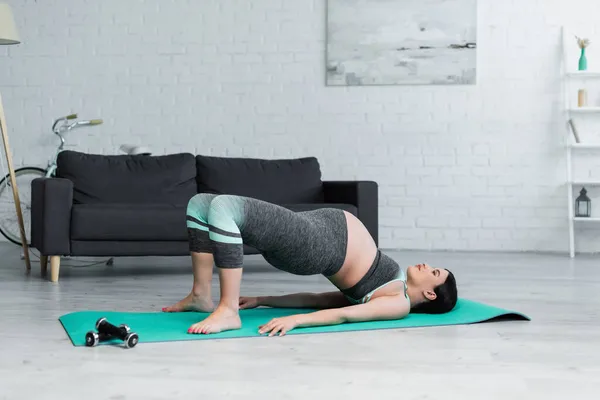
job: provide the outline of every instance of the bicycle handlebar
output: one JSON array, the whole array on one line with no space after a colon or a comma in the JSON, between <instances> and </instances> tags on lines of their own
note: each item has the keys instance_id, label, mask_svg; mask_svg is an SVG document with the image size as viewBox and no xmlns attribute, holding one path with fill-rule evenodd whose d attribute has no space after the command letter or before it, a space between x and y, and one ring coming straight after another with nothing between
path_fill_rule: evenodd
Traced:
<instances>
[{"instance_id":1,"label":"bicycle handlebar","mask_svg":"<svg viewBox=\"0 0 600 400\"><path fill-rule=\"evenodd\" d=\"M76 114L72 114L55 120L51 130L60 138L61 143L58 149L59 153L64 147L65 141L64 134L70 131L78 126L88 126L99 125L103 123L103 119L96 119L79 121L75 121L69 124L67 121L77 119L78 115ZM57 126L61 121L62 123L58 128Z\"/></svg>"},{"instance_id":2,"label":"bicycle handlebar","mask_svg":"<svg viewBox=\"0 0 600 400\"><path fill-rule=\"evenodd\" d=\"M67 132L78 126L82 126L91 125L89 126L99 125L103 123L103 119L96 119L79 121L75 121L70 124L66 121L78 119L78 114L74 113L69 115L62 117L54 121L54 123L52 127L52 131L59 136L63 133ZM64 139L61 137L61 142L64 143ZM58 124L62 122L62 125L58 127Z\"/></svg>"}]
</instances>

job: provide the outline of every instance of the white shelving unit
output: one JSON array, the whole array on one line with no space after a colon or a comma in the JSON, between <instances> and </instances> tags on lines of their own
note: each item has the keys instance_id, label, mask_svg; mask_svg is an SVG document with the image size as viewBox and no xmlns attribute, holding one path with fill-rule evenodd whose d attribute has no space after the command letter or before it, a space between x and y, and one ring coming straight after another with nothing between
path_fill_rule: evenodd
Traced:
<instances>
[{"instance_id":1,"label":"white shelving unit","mask_svg":"<svg viewBox=\"0 0 600 400\"><path fill-rule=\"evenodd\" d=\"M565 73L567 76L573 78L600 78L600 72L586 71L570 71Z\"/></svg>"},{"instance_id":2,"label":"white shelving unit","mask_svg":"<svg viewBox=\"0 0 600 400\"><path fill-rule=\"evenodd\" d=\"M596 144L580 143L570 143L569 146L570 147L573 149L586 149L591 150L600 149L600 143Z\"/></svg>"},{"instance_id":3,"label":"white shelving unit","mask_svg":"<svg viewBox=\"0 0 600 400\"><path fill-rule=\"evenodd\" d=\"M570 183L574 186L600 186L600 181L595 181L591 180L587 181L579 180L570 181Z\"/></svg>"},{"instance_id":4,"label":"white shelving unit","mask_svg":"<svg viewBox=\"0 0 600 400\"><path fill-rule=\"evenodd\" d=\"M572 113L580 113L580 114L584 113L588 114L589 113L600 113L600 107L577 107L575 108L571 108L568 110ZM597 77L600 79L600 76Z\"/></svg>"},{"instance_id":5,"label":"white shelving unit","mask_svg":"<svg viewBox=\"0 0 600 400\"><path fill-rule=\"evenodd\" d=\"M574 217L575 222L576 221L587 222L600 222L600 218L588 218Z\"/></svg>"},{"instance_id":6,"label":"white shelving unit","mask_svg":"<svg viewBox=\"0 0 600 400\"><path fill-rule=\"evenodd\" d=\"M570 120L576 121L577 116L588 115L592 116L597 115L600 123L600 106L590 106L580 107L573 101L578 89L585 87L585 80L600 82L600 70L594 71L582 71L572 70L576 67L572 53L573 49L578 50L574 33L564 26L562 32L563 38L562 42L563 48L562 72L563 78L563 92L565 103L567 134L566 156L567 166L567 193L569 236L569 252L572 259L575 255L575 223L598 224L600 229L600 217L575 217L575 199L579 190L574 190L583 187L600 187L600 180L587 180L573 179L573 153L581 150L594 151L600 151L600 143L576 143L568 122ZM600 62L594 62L595 67L600 69ZM589 37L582 33L578 33L580 37ZM592 42L597 44L598 42L592 38Z\"/></svg>"}]
</instances>

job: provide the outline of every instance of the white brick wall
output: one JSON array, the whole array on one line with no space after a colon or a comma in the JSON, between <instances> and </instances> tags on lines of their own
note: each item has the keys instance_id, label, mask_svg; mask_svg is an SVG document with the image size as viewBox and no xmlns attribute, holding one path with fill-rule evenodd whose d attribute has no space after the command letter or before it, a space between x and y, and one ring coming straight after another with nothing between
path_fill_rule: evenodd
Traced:
<instances>
[{"instance_id":1,"label":"white brick wall","mask_svg":"<svg viewBox=\"0 0 600 400\"><path fill-rule=\"evenodd\" d=\"M264 157L318 156L325 179L369 179L380 183L381 246L385 248L566 251L568 245L564 156L559 71L560 25L592 21L600 10L596 1L528 0L479 1L478 82L476 86L407 86L344 88L325 87L325 0L84 0L12 0L23 43L15 47L0 47L0 81L16 164L45 164L57 143L48 128L54 117L76 111L83 117L105 119L104 126L75 132L69 139L70 148L99 153L116 153L121 143L150 144L156 154L185 151L216 155ZM600 251L600 224L578 232L578 251ZM585 177L594 169L599 173L597 164L583 171Z\"/></svg>"}]
</instances>

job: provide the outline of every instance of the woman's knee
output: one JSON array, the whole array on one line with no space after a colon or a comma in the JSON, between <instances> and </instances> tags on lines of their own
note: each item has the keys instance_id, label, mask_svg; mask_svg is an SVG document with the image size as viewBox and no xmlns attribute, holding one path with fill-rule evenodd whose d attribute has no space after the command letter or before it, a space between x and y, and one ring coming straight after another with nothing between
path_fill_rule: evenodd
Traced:
<instances>
[{"instance_id":1,"label":"woman's knee","mask_svg":"<svg viewBox=\"0 0 600 400\"><path fill-rule=\"evenodd\" d=\"M210 193L199 193L191 198L188 202L187 207L187 214L189 215L198 214L202 215L207 216L209 211L211 202L218 196Z\"/></svg>"},{"instance_id":2,"label":"woman's knee","mask_svg":"<svg viewBox=\"0 0 600 400\"><path fill-rule=\"evenodd\" d=\"M236 224L240 224L243 211L243 200L241 197L232 195L219 195L214 197L210 203L208 213L208 217L209 221L216 219L231 218Z\"/></svg>"}]
</instances>

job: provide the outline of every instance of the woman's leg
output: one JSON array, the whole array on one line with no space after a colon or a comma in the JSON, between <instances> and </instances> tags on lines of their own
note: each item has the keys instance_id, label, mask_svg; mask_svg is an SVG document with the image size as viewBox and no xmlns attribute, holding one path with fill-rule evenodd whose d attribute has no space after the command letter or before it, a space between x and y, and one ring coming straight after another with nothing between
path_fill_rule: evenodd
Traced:
<instances>
[{"instance_id":1,"label":"woman's leg","mask_svg":"<svg viewBox=\"0 0 600 400\"><path fill-rule=\"evenodd\" d=\"M242 276L242 267L233 269L219 269L219 273L221 296L219 303L213 313L205 319L193 325L188 329L188 333L205 334L216 333L229 330L241 329L241 320L239 316L239 307L240 287Z\"/></svg>"},{"instance_id":2,"label":"woman's leg","mask_svg":"<svg viewBox=\"0 0 600 400\"><path fill-rule=\"evenodd\" d=\"M201 247L193 250L200 253L212 251L215 263L219 271L221 294L219 304L213 313L204 320L190 327L189 333L211 333L240 328L239 307L240 286L242 277L243 253L244 242L260 251L268 262L277 268L297 275L334 274L342 266L346 252L346 230L344 214L338 210L323 210L310 213L299 214L277 205L254 199L238 196L223 195L212 198L208 206L208 211L197 218L188 216L188 226L194 226L193 235L202 236L201 240L191 241ZM198 275L199 288L207 281Z\"/></svg>"},{"instance_id":3,"label":"woman's leg","mask_svg":"<svg viewBox=\"0 0 600 400\"><path fill-rule=\"evenodd\" d=\"M189 243L193 268L193 286L189 295L177 303L171 306L162 309L166 312L197 311L208 312L214 310L214 304L211 298L211 288L214 260L212 252L212 246L210 242L208 224L208 216L211 202L217 196L213 194L198 194L189 201L187 209L187 226Z\"/></svg>"},{"instance_id":4,"label":"woman's leg","mask_svg":"<svg viewBox=\"0 0 600 400\"><path fill-rule=\"evenodd\" d=\"M209 312L214 310L214 304L211 297L211 287L213 267L213 258L212 254L204 253L191 253L194 280L192 290L185 298L170 306L162 308L163 312L175 312L192 311Z\"/></svg>"},{"instance_id":5,"label":"woman's leg","mask_svg":"<svg viewBox=\"0 0 600 400\"><path fill-rule=\"evenodd\" d=\"M239 314L239 306L240 288L242 276L243 256L243 243L240 229L244 219L244 199L236 196L223 195L213 199L208 212L207 227L209 231L209 237L213 251L214 260L219 272L220 286L220 300L214 312L204 320L193 325L188 329L188 333L215 333L227 330L239 329L241 325Z\"/></svg>"}]
</instances>

